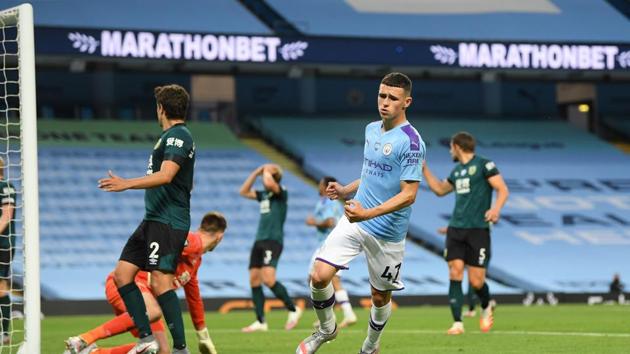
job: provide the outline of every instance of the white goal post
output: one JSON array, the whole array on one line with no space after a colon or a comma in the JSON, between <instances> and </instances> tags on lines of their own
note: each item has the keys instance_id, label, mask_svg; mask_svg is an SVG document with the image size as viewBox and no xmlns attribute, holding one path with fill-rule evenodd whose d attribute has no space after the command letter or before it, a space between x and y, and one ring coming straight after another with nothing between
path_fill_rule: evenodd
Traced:
<instances>
[{"instance_id":1,"label":"white goal post","mask_svg":"<svg viewBox=\"0 0 630 354\"><path fill-rule=\"evenodd\" d=\"M0 43L2 50L0 82L3 86L4 102L1 119L6 123L6 145L0 147L0 152L8 156L17 153L21 155L19 164L8 160L5 169L9 172L14 165L19 176L15 178L22 187L16 187L16 211L13 218L20 219L19 210L21 208L21 222L23 230L16 228L15 233L23 235L23 260L24 341L14 346L20 347L19 352L30 353L40 353L41 345L39 243L39 220L37 142L36 99L33 8L29 3L0 11L0 24L2 35ZM19 126L19 136L13 136L11 132L12 125ZM14 79L11 71L16 71L17 75ZM9 86L16 86L17 93ZM11 143L11 139L15 140L15 148ZM10 345L10 352L14 352L14 347ZM15 243L19 246L20 240L16 239ZM15 32L15 39L9 36Z\"/></svg>"}]
</instances>

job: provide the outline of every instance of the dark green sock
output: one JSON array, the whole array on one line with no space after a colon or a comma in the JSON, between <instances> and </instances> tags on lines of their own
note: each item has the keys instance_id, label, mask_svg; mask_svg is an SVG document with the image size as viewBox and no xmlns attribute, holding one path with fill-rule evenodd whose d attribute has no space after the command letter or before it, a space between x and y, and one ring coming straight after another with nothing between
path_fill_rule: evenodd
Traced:
<instances>
[{"instance_id":1,"label":"dark green sock","mask_svg":"<svg viewBox=\"0 0 630 354\"><path fill-rule=\"evenodd\" d=\"M270 289L274 294L277 298L282 300L288 310L292 312L296 310L293 302L286 289L281 283L277 281Z\"/></svg>"},{"instance_id":2,"label":"dark green sock","mask_svg":"<svg viewBox=\"0 0 630 354\"><path fill-rule=\"evenodd\" d=\"M462 306L464 301L464 297L461 284L461 281L451 280L449 288L449 301L452 314L454 321L461 322L461 314Z\"/></svg>"},{"instance_id":3,"label":"dark green sock","mask_svg":"<svg viewBox=\"0 0 630 354\"><path fill-rule=\"evenodd\" d=\"M9 295L7 295L3 297L0 297L0 311L2 319L1 323L2 327L2 332L6 334L7 333L9 332L10 323L11 315L11 305L10 307L11 301Z\"/></svg>"},{"instance_id":4,"label":"dark green sock","mask_svg":"<svg viewBox=\"0 0 630 354\"><path fill-rule=\"evenodd\" d=\"M174 290L170 290L156 297L162 311L164 318L173 338L173 345L175 349L182 349L186 348L186 341L182 313L179 300Z\"/></svg>"},{"instance_id":5,"label":"dark green sock","mask_svg":"<svg viewBox=\"0 0 630 354\"><path fill-rule=\"evenodd\" d=\"M473 287L472 284L469 283L468 287L467 298L468 307L471 312L475 309L477 300L476 291Z\"/></svg>"},{"instance_id":6,"label":"dark green sock","mask_svg":"<svg viewBox=\"0 0 630 354\"><path fill-rule=\"evenodd\" d=\"M477 296L479 297L482 309L486 309L488 307L490 299L489 289L487 285L488 284L484 282L483 286L479 289L476 289Z\"/></svg>"},{"instance_id":7,"label":"dark green sock","mask_svg":"<svg viewBox=\"0 0 630 354\"><path fill-rule=\"evenodd\" d=\"M135 326L138 330L140 339L144 338L152 334L145 304L141 293L135 282L132 282L117 289L123 300L127 310L134 322Z\"/></svg>"},{"instance_id":8,"label":"dark green sock","mask_svg":"<svg viewBox=\"0 0 630 354\"><path fill-rule=\"evenodd\" d=\"M259 287L252 287L252 298L254 305L256 315L257 319L261 324L265 322L264 312L264 308L265 298L262 287L258 286Z\"/></svg>"}]
</instances>

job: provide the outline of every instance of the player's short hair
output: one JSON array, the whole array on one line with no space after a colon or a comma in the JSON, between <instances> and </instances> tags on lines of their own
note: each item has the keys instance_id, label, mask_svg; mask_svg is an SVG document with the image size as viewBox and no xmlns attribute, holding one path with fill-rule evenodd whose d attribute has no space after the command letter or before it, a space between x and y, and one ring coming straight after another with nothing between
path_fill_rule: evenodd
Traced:
<instances>
[{"instance_id":1,"label":"player's short hair","mask_svg":"<svg viewBox=\"0 0 630 354\"><path fill-rule=\"evenodd\" d=\"M157 104L162 106L165 112L167 119L186 119L189 102L190 97L186 89L179 85L175 84L168 85L160 86L155 87L154 92Z\"/></svg>"},{"instance_id":2,"label":"player's short hair","mask_svg":"<svg viewBox=\"0 0 630 354\"><path fill-rule=\"evenodd\" d=\"M321 184L322 182L325 186L329 186L327 185L332 182L337 182L337 179L331 176L326 176L321 179Z\"/></svg>"},{"instance_id":3,"label":"player's short hair","mask_svg":"<svg viewBox=\"0 0 630 354\"><path fill-rule=\"evenodd\" d=\"M206 213L202 219L200 226L200 229L207 232L223 232L227 227L227 222L225 218L221 213L214 211Z\"/></svg>"},{"instance_id":4,"label":"player's short hair","mask_svg":"<svg viewBox=\"0 0 630 354\"><path fill-rule=\"evenodd\" d=\"M2 168L3 170L5 166L5 162L3 158L1 156L0 159L0 173L2 173Z\"/></svg>"},{"instance_id":5,"label":"player's short hair","mask_svg":"<svg viewBox=\"0 0 630 354\"><path fill-rule=\"evenodd\" d=\"M384 76L382 80L381 79L381 84L392 87L399 87L404 89L405 93L409 96L411 95L412 87L412 82L410 78L406 75L402 73L398 72L393 72Z\"/></svg>"},{"instance_id":6,"label":"player's short hair","mask_svg":"<svg viewBox=\"0 0 630 354\"><path fill-rule=\"evenodd\" d=\"M475 143L476 145L475 139L470 133L463 131L455 134L451 137L451 143L458 146L465 152L475 152Z\"/></svg>"}]
</instances>

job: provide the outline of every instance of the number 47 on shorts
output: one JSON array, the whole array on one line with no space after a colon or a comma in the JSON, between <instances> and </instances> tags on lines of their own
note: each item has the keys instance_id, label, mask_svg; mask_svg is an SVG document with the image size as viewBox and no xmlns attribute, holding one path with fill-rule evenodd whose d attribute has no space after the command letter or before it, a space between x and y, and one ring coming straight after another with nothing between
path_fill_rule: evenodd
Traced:
<instances>
[{"instance_id":1,"label":"number 47 on shorts","mask_svg":"<svg viewBox=\"0 0 630 354\"><path fill-rule=\"evenodd\" d=\"M381 278L384 278L393 283L396 283L398 279L402 263L399 263L393 267L392 272L390 272L390 266L387 266L381 276ZM395 275L391 275L394 270L395 268Z\"/></svg>"}]
</instances>

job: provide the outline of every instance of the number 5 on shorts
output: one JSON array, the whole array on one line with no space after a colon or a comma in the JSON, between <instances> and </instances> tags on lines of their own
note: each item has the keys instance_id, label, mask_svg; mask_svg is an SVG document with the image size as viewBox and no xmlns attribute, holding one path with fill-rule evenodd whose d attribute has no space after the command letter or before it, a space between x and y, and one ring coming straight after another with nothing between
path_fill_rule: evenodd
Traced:
<instances>
[{"instance_id":1,"label":"number 5 on shorts","mask_svg":"<svg viewBox=\"0 0 630 354\"><path fill-rule=\"evenodd\" d=\"M393 283L397 282L400 271L400 270L402 263L400 263L393 267L397 270L394 276L391 275L393 274L389 271L391 266L387 266L381 276L383 278L384 278Z\"/></svg>"}]
</instances>

